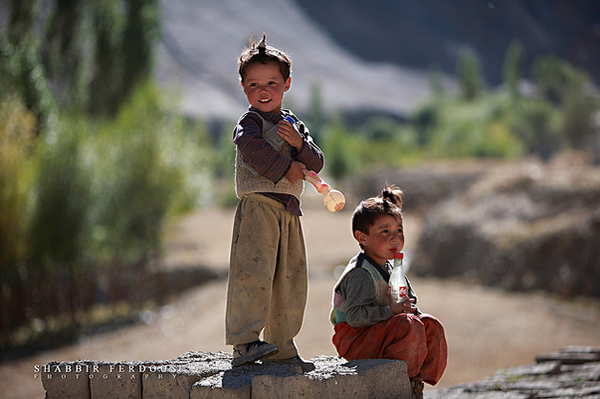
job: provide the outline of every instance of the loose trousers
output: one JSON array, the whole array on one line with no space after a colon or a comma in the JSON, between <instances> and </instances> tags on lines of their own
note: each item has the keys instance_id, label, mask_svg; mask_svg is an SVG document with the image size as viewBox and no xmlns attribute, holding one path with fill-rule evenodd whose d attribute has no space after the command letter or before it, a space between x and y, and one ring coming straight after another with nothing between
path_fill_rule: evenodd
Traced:
<instances>
[{"instance_id":1,"label":"loose trousers","mask_svg":"<svg viewBox=\"0 0 600 399\"><path fill-rule=\"evenodd\" d=\"M251 194L244 197L237 206L233 231L228 284L226 318L226 344L234 345L247 343L257 340L263 331L263 339L278 346L280 351L272 359L283 359L292 357L298 354L293 338L300 332L306 305L308 284L305 243L300 218L286 210L281 202L256 194Z\"/></svg>"},{"instance_id":2,"label":"loose trousers","mask_svg":"<svg viewBox=\"0 0 600 399\"><path fill-rule=\"evenodd\" d=\"M447 364L447 345L442 324L434 317L430 315L399 314L385 321L377 323L369 327L358 328L349 326L345 321L335 326L335 333L332 339L339 355L350 361L358 359L392 359L403 360L407 365L408 376L412 378L418 375L427 383L434 385L440 380Z\"/></svg>"}]
</instances>

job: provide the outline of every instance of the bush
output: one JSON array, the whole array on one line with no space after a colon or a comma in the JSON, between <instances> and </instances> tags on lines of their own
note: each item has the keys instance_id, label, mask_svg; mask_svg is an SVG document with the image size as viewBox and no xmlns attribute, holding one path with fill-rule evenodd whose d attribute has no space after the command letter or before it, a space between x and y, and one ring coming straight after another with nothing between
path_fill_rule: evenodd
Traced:
<instances>
[{"instance_id":1,"label":"bush","mask_svg":"<svg viewBox=\"0 0 600 399\"><path fill-rule=\"evenodd\" d=\"M77 115L63 116L54 131L41 137L36 143L32 140L34 127L31 115L16 103L2 102L0 112L3 117L0 126L0 166L7 166L0 169L0 211L0 244L3 274L1 295L3 303L15 304L0 313L0 348L15 342L15 328L36 320L36 331L41 334L53 325L49 320L62 320L61 327L67 327L82 322L81 313L102 302L114 310L121 300L134 306L148 288L143 284L149 262L161 251L166 222L169 218L196 206L201 192L211 193L212 170L205 132L200 128L189 131L182 118L170 114L150 86L140 91L124 109L116 120L91 120ZM13 121L20 130L14 130Z\"/></svg>"}]
</instances>

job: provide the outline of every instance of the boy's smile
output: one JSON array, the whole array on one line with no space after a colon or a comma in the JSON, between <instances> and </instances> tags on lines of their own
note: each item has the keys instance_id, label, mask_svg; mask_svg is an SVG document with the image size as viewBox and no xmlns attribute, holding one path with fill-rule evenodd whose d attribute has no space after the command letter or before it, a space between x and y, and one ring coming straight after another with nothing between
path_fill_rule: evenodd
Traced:
<instances>
[{"instance_id":1,"label":"boy's smile","mask_svg":"<svg viewBox=\"0 0 600 399\"><path fill-rule=\"evenodd\" d=\"M364 252L372 259L379 264L384 265L387 259L392 259L395 252L401 251L404 245L404 237L402 220L387 214L377 216L367 235L359 230L355 231L355 237L360 244L362 244Z\"/></svg>"},{"instance_id":2,"label":"boy's smile","mask_svg":"<svg viewBox=\"0 0 600 399\"><path fill-rule=\"evenodd\" d=\"M280 112L282 104L284 93L289 90L291 83L291 78L284 80L277 63L271 62L264 64L257 62L247 66L244 79L241 83L250 105L265 113Z\"/></svg>"}]
</instances>

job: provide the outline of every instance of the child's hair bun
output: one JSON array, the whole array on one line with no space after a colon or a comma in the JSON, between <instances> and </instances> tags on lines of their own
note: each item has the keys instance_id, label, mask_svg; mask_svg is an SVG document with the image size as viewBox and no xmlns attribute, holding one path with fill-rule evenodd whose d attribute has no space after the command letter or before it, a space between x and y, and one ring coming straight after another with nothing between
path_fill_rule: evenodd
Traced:
<instances>
[{"instance_id":1,"label":"child's hair bun","mask_svg":"<svg viewBox=\"0 0 600 399\"><path fill-rule=\"evenodd\" d=\"M402 209L403 202L403 198L402 200L403 193L401 189L394 185L388 186L386 182L386 185L382 191L381 196L384 201L392 204Z\"/></svg>"}]
</instances>

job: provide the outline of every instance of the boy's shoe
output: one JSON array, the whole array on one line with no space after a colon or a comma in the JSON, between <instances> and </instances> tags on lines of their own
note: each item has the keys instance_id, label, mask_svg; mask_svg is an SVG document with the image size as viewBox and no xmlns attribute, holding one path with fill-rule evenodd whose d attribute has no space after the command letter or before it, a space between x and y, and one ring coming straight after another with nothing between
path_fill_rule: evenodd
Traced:
<instances>
[{"instance_id":1,"label":"boy's shoe","mask_svg":"<svg viewBox=\"0 0 600 399\"><path fill-rule=\"evenodd\" d=\"M423 394L424 384L422 379L418 377L415 377L410 379L412 392L412 399L423 399Z\"/></svg>"},{"instance_id":2,"label":"boy's shoe","mask_svg":"<svg viewBox=\"0 0 600 399\"><path fill-rule=\"evenodd\" d=\"M273 344L258 340L250 343L234 346L232 366L236 367L247 363L251 363L268 356L273 355L279 352L279 348Z\"/></svg>"},{"instance_id":3,"label":"boy's shoe","mask_svg":"<svg viewBox=\"0 0 600 399\"><path fill-rule=\"evenodd\" d=\"M313 363L304 361L299 355L290 358L284 359L266 359L265 362L270 362L279 364L284 365L299 366L303 372L309 372L315 370L315 366Z\"/></svg>"}]
</instances>

